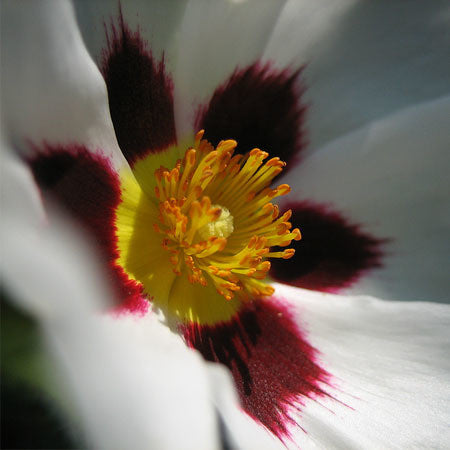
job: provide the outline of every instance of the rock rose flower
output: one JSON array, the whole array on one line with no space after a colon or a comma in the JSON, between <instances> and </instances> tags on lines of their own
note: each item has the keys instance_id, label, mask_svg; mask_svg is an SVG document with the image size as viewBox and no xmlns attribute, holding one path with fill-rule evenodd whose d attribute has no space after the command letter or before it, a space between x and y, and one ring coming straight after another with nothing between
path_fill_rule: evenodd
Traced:
<instances>
[{"instance_id":1,"label":"rock rose flower","mask_svg":"<svg viewBox=\"0 0 450 450\"><path fill-rule=\"evenodd\" d=\"M450 114L448 40L448 7L444 2L270 1L191 1L183 2L51 2L9 2L2 5L2 275L9 298L38 322L52 363L56 403L87 445L104 448L351 448L446 447L449 442L449 310L446 304L448 289L446 233L447 168Z\"/></svg>"}]
</instances>

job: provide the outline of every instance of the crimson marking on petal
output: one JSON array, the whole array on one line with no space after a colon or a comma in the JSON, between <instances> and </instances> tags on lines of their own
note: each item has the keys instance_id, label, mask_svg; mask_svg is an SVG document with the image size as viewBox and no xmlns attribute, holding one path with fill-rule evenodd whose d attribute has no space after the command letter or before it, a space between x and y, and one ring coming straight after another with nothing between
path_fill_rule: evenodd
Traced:
<instances>
[{"instance_id":1,"label":"crimson marking on petal","mask_svg":"<svg viewBox=\"0 0 450 450\"><path fill-rule=\"evenodd\" d=\"M361 230L361 226L350 223L340 214L330 210L327 206L314 204L310 202L283 203L283 209L292 209L293 214L290 220L294 228L298 226L302 234L302 240L290 243L296 251L293 257L289 260L272 260L270 275L276 280L299 287L327 292L333 292L352 285L367 271L382 266L381 261L384 253L381 247L390 240L373 237Z\"/></svg>"},{"instance_id":2,"label":"crimson marking on petal","mask_svg":"<svg viewBox=\"0 0 450 450\"><path fill-rule=\"evenodd\" d=\"M102 54L102 71L107 85L111 115L118 142L126 158L131 164L148 153L161 151L176 142L176 135L173 102L173 84L171 78L165 73L165 63L163 54L161 61L157 62L140 35L139 30L132 32L124 20L120 9L117 27L111 19L109 32L106 24L107 47Z\"/></svg>"},{"instance_id":3,"label":"crimson marking on petal","mask_svg":"<svg viewBox=\"0 0 450 450\"><path fill-rule=\"evenodd\" d=\"M302 129L306 108L299 100L304 89L299 82L302 69L295 71L288 69L281 71L275 69L269 64L254 63L246 68L236 70L226 82L216 90L208 104L200 107L196 117L196 129L205 129L205 137L215 146L222 139L234 139L239 143L237 151L241 153L245 153L256 147L270 152L271 156L277 156L288 163L287 168L291 167L306 144L305 134Z\"/></svg>"},{"instance_id":4,"label":"crimson marking on petal","mask_svg":"<svg viewBox=\"0 0 450 450\"><path fill-rule=\"evenodd\" d=\"M108 159L100 155L94 155L85 148L77 145L62 147L54 147L45 144L42 148L35 148L35 153L29 162L36 180L43 193L44 200L48 198L55 199L93 236L93 240L98 246L99 254L106 260L108 269L107 275L111 282L120 303L120 309L140 314L145 313L149 303L143 299L141 286L133 280L130 280L121 268L115 265L117 254L114 218L114 212L120 200L120 182L117 174L110 164Z\"/></svg>"},{"instance_id":5,"label":"crimson marking on petal","mask_svg":"<svg viewBox=\"0 0 450 450\"><path fill-rule=\"evenodd\" d=\"M287 307L272 298L268 300L259 300L247 303L235 319L228 323L211 326L190 325L183 329L185 340L189 346L200 351L206 360L224 364L229 368L233 376L244 410L282 440L289 437L288 426L298 424L291 416L292 409L300 411L307 397L317 399L328 395L321 387L322 383L329 384L330 376L317 362L318 353L307 341L304 334L295 323Z\"/></svg>"}]
</instances>

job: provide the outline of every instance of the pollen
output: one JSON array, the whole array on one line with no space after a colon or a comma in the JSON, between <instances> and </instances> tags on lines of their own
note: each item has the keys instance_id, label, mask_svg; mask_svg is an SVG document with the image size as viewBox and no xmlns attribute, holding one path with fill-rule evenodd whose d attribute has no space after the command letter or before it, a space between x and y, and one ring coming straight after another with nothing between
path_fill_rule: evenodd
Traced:
<instances>
[{"instance_id":1,"label":"pollen","mask_svg":"<svg viewBox=\"0 0 450 450\"><path fill-rule=\"evenodd\" d=\"M292 258L294 249L273 249L288 247L292 240L301 240L301 233L297 228L293 230L290 221L291 210L280 215L278 207L272 203L275 198L287 194L291 189L286 183L274 188L269 186L286 164L276 157L268 159L268 153L255 148L246 155L234 154L237 144L234 140L222 140L215 149L203 136L202 130L195 137L194 146L187 149L183 157L179 159L173 167L160 167L154 172L155 182L154 193L158 203L157 218L152 225L154 230L160 237L160 244L170 262L173 273L179 277L187 277L189 283L204 286L213 286L226 302L236 297L243 301L252 298L271 295L275 290L264 281L270 268L269 258Z\"/></svg>"}]
</instances>

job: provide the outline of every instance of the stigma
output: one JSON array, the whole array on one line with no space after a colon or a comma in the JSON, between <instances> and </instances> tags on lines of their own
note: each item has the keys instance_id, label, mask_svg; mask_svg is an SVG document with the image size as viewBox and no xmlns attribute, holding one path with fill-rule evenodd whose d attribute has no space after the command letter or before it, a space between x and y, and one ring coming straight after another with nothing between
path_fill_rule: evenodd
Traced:
<instances>
[{"instance_id":1,"label":"stigma","mask_svg":"<svg viewBox=\"0 0 450 450\"><path fill-rule=\"evenodd\" d=\"M152 229L160 236L161 244L171 265L173 273L179 277L187 277L189 283L204 286L213 286L224 299L229 301L236 296L241 300L272 295L275 289L263 281L270 268L269 258L291 258L295 252L292 248L274 251L273 247L288 247L292 240L301 240L300 230L292 228L290 221L291 211L280 214L277 206L271 201L290 192L290 186L283 184L274 188L270 187L272 181L282 170L286 164L276 157L268 160L268 153L255 148L246 155L234 154L237 142L233 140L223 140L215 148L203 138L203 130L195 136L194 146L187 149L183 158L178 159L172 168L161 166L154 172L155 182L154 193L158 203L158 215Z\"/></svg>"},{"instance_id":2,"label":"stigma","mask_svg":"<svg viewBox=\"0 0 450 450\"><path fill-rule=\"evenodd\" d=\"M220 209L220 213L219 217L215 220L204 225L203 227L199 229L199 235L203 240L207 240L211 237L217 236L218 237L225 238L229 237L234 230L234 222L233 217L230 212L227 208L219 205L213 205L213 208L217 208Z\"/></svg>"}]
</instances>

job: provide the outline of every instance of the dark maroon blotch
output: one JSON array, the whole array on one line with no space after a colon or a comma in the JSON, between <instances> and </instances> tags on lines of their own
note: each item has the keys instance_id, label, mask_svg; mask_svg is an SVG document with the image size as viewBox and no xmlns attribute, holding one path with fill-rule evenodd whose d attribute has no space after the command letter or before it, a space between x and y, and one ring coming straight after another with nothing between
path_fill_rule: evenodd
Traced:
<instances>
[{"instance_id":1,"label":"dark maroon blotch","mask_svg":"<svg viewBox=\"0 0 450 450\"><path fill-rule=\"evenodd\" d=\"M331 292L350 286L366 271L381 266L381 260L383 255L382 246L389 240L376 238L363 231L359 225L352 224L341 215L322 205L318 205L308 202L284 204L282 210L292 209L293 214L291 220L292 226L301 229L302 237L301 241L292 241L291 245L296 251L294 257L288 260L278 259L272 260L270 275L278 281L307 289Z\"/></svg>"},{"instance_id":2,"label":"dark maroon blotch","mask_svg":"<svg viewBox=\"0 0 450 450\"><path fill-rule=\"evenodd\" d=\"M93 237L92 242L97 243L99 255L105 260L108 269L107 274L116 293L117 298L121 308L137 312L144 312L146 303L142 302L142 287L133 280L129 279L122 269L116 265L117 251L117 241L115 231L115 210L120 201L120 183L118 175L111 166L107 158L92 154L82 146L75 145L66 147L57 147L47 146L37 149L35 154L29 161L31 167L36 180L42 192L44 201L48 198L55 200Z\"/></svg>"},{"instance_id":3,"label":"dark maroon blotch","mask_svg":"<svg viewBox=\"0 0 450 450\"><path fill-rule=\"evenodd\" d=\"M300 425L291 416L292 409L299 411L306 398L316 398L327 395L321 387L321 383L329 383L329 375L317 362L317 352L307 341L304 335L294 322L288 309L277 302L273 298L268 301L260 300L248 303L235 319L229 323L212 326L186 326L183 331L187 344L200 351L206 360L224 364L229 368L233 376L244 410L282 440L289 436L288 427L295 424Z\"/></svg>"},{"instance_id":4,"label":"dark maroon blotch","mask_svg":"<svg viewBox=\"0 0 450 450\"><path fill-rule=\"evenodd\" d=\"M226 82L215 91L211 99L207 105L200 107L196 119L196 129L204 129L206 138L216 146L221 139L235 139L238 143L237 152L245 153L254 148L259 148L270 153L271 157L276 156L291 165L295 162L300 152L306 144L304 132L302 128L306 109L300 100L303 89L300 83L301 70L293 71L287 69L280 71L272 68L270 64L263 65L259 63L255 63L244 69L236 70Z\"/></svg>"},{"instance_id":5,"label":"dark maroon blotch","mask_svg":"<svg viewBox=\"0 0 450 450\"><path fill-rule=\"evenodd\" d=\"M151 152L161 151L176 142L176 137L173 102L173 84L170 78L165 72L164 55L158 63L140 35L139 30L133 33L124 21L120 10L117 27L111 20L109 33L105 24L108 47L103 51L102 68L108 91L110 111L114 127L119 144L126 158L131 164Z\"/></svg>"}]
</instances>

